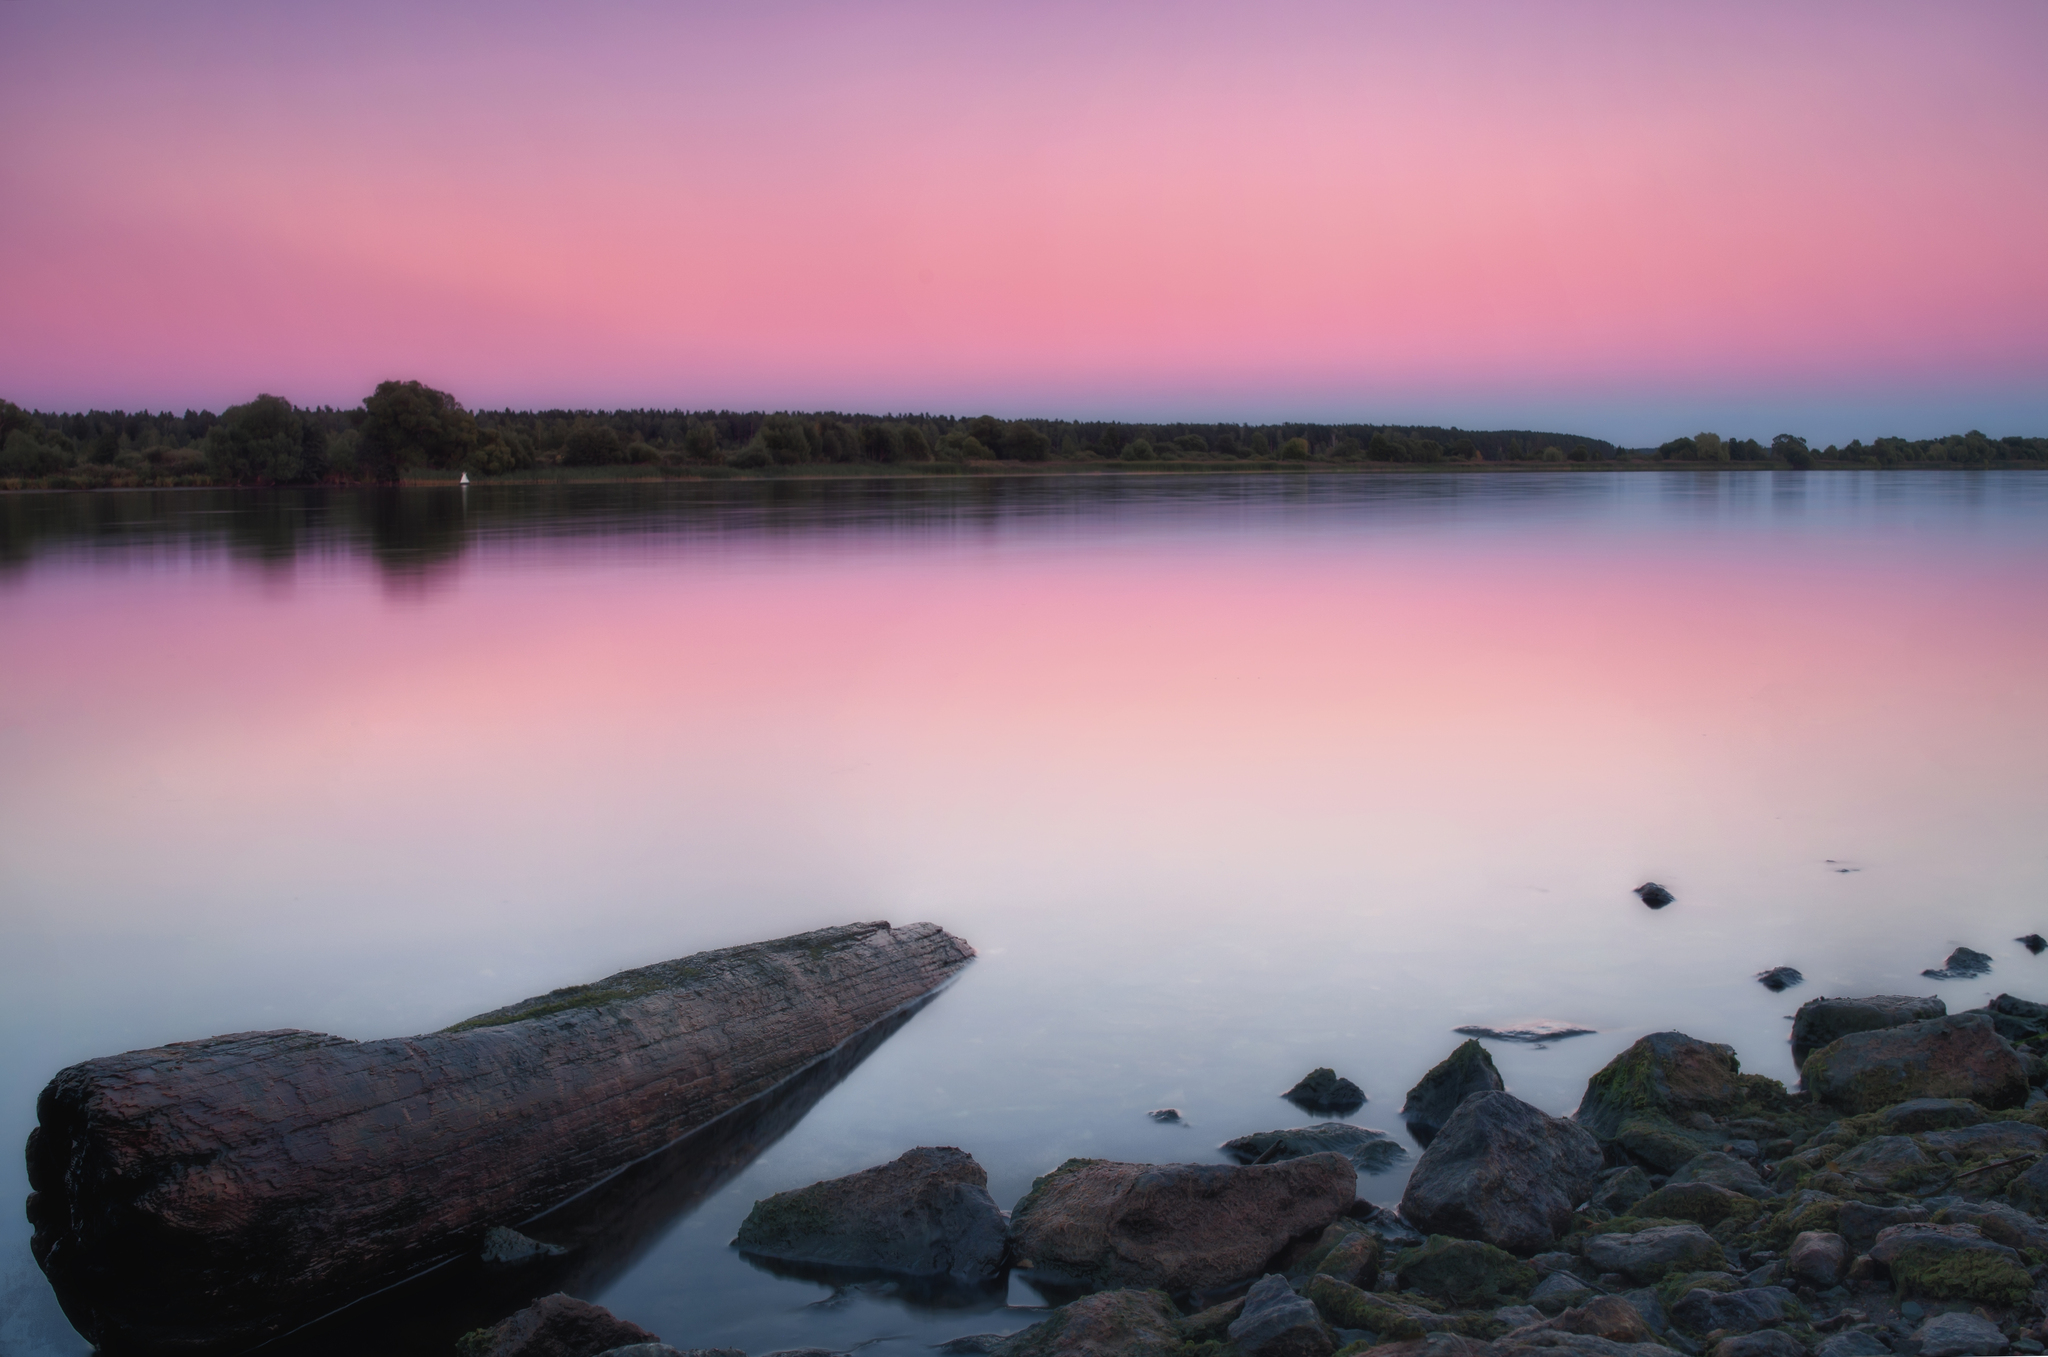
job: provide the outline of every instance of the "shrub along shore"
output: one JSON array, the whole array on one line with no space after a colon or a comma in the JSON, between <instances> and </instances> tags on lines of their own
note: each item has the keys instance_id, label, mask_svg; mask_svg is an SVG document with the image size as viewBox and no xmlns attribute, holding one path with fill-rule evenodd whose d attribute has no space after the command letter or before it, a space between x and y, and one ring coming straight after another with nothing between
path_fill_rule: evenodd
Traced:
<instances>
[{"instance_id":1,"label":"shrub along shore","mask_svg":"<svg viewBox=\"0 0 2048 1357\"><path fill-rule=\"evenodd\" d=\"M469 411L449 394L415 382L390 381L353 409L301 407L267 394L223 411L43 413L0 400L0 490L448 482L463 477L523 482L1059 472L1382 471L1945 468L2048 467L2048 438L1990 438L1977 431L1920 441L1893 438L1816 448L1790 432L1762 440L1700 432L1648 448L1626 448L1581 435L1523 430L1484 431L1361 423L1156 423L931 415L649 410Z\"/></svg>"}]
</instances>

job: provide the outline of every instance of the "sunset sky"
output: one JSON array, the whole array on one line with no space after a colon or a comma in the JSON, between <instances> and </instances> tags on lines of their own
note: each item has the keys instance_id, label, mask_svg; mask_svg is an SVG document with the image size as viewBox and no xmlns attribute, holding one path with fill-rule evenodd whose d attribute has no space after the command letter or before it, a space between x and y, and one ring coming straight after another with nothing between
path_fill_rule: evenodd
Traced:
<instances>
[{"instance_id":1,"label":"sunset sky","mask_svg":"<svg viewBox=\"0 0 2048 1357\"><path fill-rule=\"evenodd\" d=\"M1753 438L2048 432L2048 5L1168 4L9 4L0 8L0 395L39 409L214 407L270 390L304 404L354 405L382 377L419 377L476 406L684 406L1173 419L1312 419L1566 429L1642 445L1706 427Z\"/></svg>"}]
</instances>

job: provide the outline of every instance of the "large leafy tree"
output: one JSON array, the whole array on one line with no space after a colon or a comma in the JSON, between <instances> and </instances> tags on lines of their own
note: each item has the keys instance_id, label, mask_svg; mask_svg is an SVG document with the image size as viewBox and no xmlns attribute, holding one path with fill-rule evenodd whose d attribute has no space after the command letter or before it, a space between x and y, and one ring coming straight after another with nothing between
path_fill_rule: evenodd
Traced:
<instances>
[{"instance_id":1,"label":"large leafy tree","mask_svg":"<svg viewBox=\"0 0 2048 1357\"><path fill-rule=\"evenodd\" d=\"M476 420L450 395L414 381L384 381L365 402L366 417L361 427L363 465L378 480L396 482L407 466L423 464L439 467L459 467L479 441Z\"/></svg>"},{"instance_id":2,"label":"large leafy tree","mask_svg":"<svg viewBox=\"0 0 2048 1357\"><path fill-rule=\"evenodd\" d=\"M264 394L245 404L228 408L207 432L206 451L210 470L217 479L234 484L266 483L288 484L318 481L327 473L325 433L281 397Z\"/></svg>"}]
</instances>

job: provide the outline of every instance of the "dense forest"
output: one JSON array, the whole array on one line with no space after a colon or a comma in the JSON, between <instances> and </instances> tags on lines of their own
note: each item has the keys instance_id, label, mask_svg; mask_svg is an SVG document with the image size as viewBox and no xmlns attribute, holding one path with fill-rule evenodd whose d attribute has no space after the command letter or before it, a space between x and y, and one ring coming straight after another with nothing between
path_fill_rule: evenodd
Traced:
<instances>
[{"instance_id":1,"label":"dense forest","mask_svg":"<svg viewBox=\"0 0 2048 1357\"><path fill-rule=\"evenodd\" d=\"M0 488L393 483L412 477L542 475L573 467L626 475L722 475L815 469L895 466L928 471L998 469L1007 464L1197 467L1320 465L1470 467L1489 464L1563 464L1564 469L1743 464L1798 467L2008 466L2048 464L2048 438L1989 438L1977 431L1926 441L1889 438L1814 449L1796 434L1779 434L1766 441L1704 432L1640 450L1572 434L1367 424L1152 423L932 415L652 410L468 411L450 395L415 382L384 382L356 409L302 408L268 394L216 414L210 411L42 413L0 400Z\"/></svg>"}]
</instances>

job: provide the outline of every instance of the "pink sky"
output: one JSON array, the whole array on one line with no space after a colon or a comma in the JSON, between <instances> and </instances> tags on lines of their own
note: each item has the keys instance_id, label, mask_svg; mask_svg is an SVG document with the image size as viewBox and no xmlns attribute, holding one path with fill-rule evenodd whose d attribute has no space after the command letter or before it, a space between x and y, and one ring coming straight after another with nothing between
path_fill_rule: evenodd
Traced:
<instances>
[{"instance_id":1,"label":"pink sky","mask_svg":"<svg viewBox=\"0 0 2048 1357\"><path fill-rule=\"evenodd\" d=\"M477 406L727 406L1214 419L1304 418L1563 428L1641 443L1707 427L1745 436L2048 432L2048 6L1470 4L1156 5L10 6L0 9L0 394L39 408L220 406L268 389L303 403L354 404L379 378L416 375Z\"/></svg>"}]
</instances>

